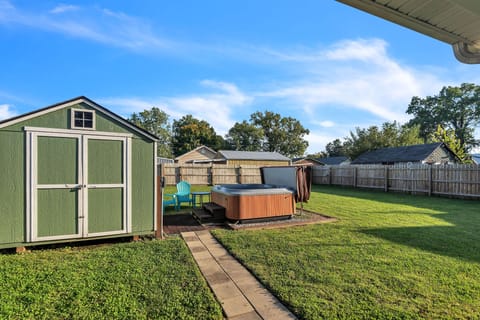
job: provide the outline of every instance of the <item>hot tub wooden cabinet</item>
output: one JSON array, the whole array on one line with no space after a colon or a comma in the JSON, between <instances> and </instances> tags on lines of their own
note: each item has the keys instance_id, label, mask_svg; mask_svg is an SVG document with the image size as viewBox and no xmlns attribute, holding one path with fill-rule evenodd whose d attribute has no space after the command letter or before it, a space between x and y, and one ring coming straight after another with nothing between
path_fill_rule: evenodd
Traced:
<instances>
[{"instance_id":1,"label":"hot tub wooden cabinet","mask_svg":"<svg viewBox=\"0 0 480 320\"><path fill-rule=\"evenodd\" d=\"M263 184L229 184L227 185L217 185L212 188L211 193L211 201L227 209L225 215L228 220L238 221L256 219L265 219L281 217L287 218L295 213L295 206L294 193L290 190L286 188Z\"/></svg>"}]
</instances>

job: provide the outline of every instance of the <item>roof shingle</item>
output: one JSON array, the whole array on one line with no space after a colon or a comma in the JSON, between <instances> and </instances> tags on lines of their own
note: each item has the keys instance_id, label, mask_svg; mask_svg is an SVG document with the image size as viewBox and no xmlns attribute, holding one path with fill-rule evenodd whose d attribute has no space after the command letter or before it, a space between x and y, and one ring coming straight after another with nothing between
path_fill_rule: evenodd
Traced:
<instances>
[{"instance_id":1,"label":"roof shingle","mask_svg":"<svg viewBox=\"0 0 480 320\"><path fill-rule=\"evenodd\" d=\"M384 148L366 152L357 157L351 164L367 164L382 163L405 162L418 162L423 160L427 158L437 148L444 143L439 142L439 143L424 144L407 146L394 147Z\"/></svg>"},{"instance_id":2,"label":"roof shingle","mask_svg":"<svg viewBox=\"0 0 480 320\"><path fill-rule=\"evenodd\" d=\"M290 158L284 156L277 152L272 152L250 151L245 151L223 150L218 150L218 154L222 156L228 160L255 160L286 161L290 161Z\"/></svg>"}]
</instances>

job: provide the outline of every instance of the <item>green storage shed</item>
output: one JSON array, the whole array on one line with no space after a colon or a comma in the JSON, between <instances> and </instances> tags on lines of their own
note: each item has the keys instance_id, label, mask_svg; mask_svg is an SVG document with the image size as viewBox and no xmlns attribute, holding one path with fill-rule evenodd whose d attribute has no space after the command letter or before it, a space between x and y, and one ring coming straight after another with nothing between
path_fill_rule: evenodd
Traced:
<instances>
[{"instance_id":1,"label":"green storage shed","mask_svg":"<svg viewBox=\"0 0 480 320\"><path fill-rule=\"evenodd\" d=\"M158 138L87 98L82 96L0 122L0 248L19 247L39 244L155 233L157 224L156 217L157 206L156 145Z\"/></svg>"}]
</instances>

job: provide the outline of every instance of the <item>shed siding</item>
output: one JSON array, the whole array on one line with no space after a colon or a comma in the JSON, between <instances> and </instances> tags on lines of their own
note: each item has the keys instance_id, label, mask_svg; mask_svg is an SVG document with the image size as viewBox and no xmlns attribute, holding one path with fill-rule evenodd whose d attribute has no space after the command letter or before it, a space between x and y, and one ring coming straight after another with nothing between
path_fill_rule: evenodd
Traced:
<instances>
[{"instance_id":1,"label":"shed siding","mask_svg":"<svg viewBox=\"0 0 480 320\"><path fill-rule=\"evenodd\" d=\"M26 175L25 171L26 163L26 137L23 126L62 129L70 129L70 109L93 109L83 102L75 105L34 117L0 129L0 178L0 215L2 222L0 226L0 247L6 247L10 244L20 245L25 242L26 186L25 187ZM132 142L132 157L131 186L132 206L131 210L132 220L132 232L141 233L153 232L154 226L154 166L155 152L153 143L121 124L103 114L98 109L95 113L96 119L96 127L94 131L88 131L93 134L97 131L125 133L133 133Z\"/></svg>"},{"instance_id":2,"label":"shed siding","mask_svg":"<svg viewBox=\"0 0 480 320\"><path fill-rule=\"evenodd\" d=\"M11 243L20 242L24 240L25 210L25 182L24 169L25 165L24 154L24 137L23 133L9 131L5 129L0 129L0 178L0 215L1 219L0 228L0 243Z\"/></svg>"},{"instance_id":3,"label":"shed siding","mask_svg":"<svg viewBox=\"0 0 480 320\"><path fill-rule=\"evenodd\" d=\"M132 198L132 232L146 232L153 231L154 227L154 218L152 214L154 211L154 163L155 155L154 144L142 139L133 139L132 144L132 188L131 192Z\"/></svg>"},{"instance_id":4,"label":"shed siding","mask_svg":"<svg viewBox=\"0 0 480 320\"><path fill-rule=\"evenodd\" d=\"M68 235L73 235L78 233L78 226L76 221L78 214L77 199L78 195L78 191L71 191L67 189L51 189L49 190L38 190L38 236L42 237Z\"/></svg>"}]
</instances>

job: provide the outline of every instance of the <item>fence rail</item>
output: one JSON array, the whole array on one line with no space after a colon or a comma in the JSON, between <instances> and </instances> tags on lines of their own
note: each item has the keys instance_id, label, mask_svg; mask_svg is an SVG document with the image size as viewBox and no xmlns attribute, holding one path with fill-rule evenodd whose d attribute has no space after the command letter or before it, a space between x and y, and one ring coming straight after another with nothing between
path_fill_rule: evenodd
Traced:
<instances>
[{"instance_id":1,"label":"fence rail","mask_svg":"<svg viewBox=\"0 0 480 320\"><path fill-rule=\"evenodd\" d=\"M362 188L383 189L385 192L394 191L416 194L437 195L464 198L480 198L480 166L476 165L446 165L436 166L417 164L404 165L386 166L382 165L346 166L315 166L313 169L313 184L321 184L347 186Z\"/></svg>"},{"instance_id":2,"label":"fence rail","mask_svg":"<svg viewBox=\"0 0 480 320\"><path fill-rule=\"evenodd\" d=\"M260 166L250 165L233 166L229 165L191 164L184 164L180 165L174 164L161 164L159 170L165 178L165 183L168 185L174 185L183 179L193 185L204 185L227 184L235 184L239 183L244 184L257 183L261 183L261 177Z\"/></svg>"},{"instance_id":3,"label":"fence rail","mask_svg":"<svg viewBox=\"0 0 480 320\"><path fill-rule=\"evenodd\" d=\"M412 165L396 165L392 166L376 165L368 165L356 166L352 165L330 166L314 166L312 183L320 185L331 185L348 186L358 188L366 188L382 190L386 192L402 192L416 194L434 195L463 198L475 198L480 199L480 165L447 165L437 166L414 164ZM166 185L174 185L183 179L194 185L237 184L235 183L248 184L261 183L261 177L260 166L249 165L232 166L228 165L192 164L161 164L159 171L164 174Z\"/></svg>"}]
</instances>

